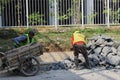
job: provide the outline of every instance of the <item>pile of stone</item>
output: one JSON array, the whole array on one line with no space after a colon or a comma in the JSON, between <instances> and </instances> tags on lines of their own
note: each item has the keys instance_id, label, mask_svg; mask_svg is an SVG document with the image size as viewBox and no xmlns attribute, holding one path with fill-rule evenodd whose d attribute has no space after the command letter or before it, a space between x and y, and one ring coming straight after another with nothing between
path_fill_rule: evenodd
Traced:
<instances>
[{"instance_id":1,"label":"pile of stone","mask_svg":"<svg viewBox=\"0 0 120 80\"><path fill-rule=\"evenodd\" d=\"M88 52L89 54L89 58L92 65L93 66L99 65L112 66L110 65L117 67L115 66L120 66L120 43L116 41L110 37L103 35L98 35L100 36L96 36L90 39L87 45Z\"/></svg>"},{"instance_id":2,"label":"pile of stone","mask_svg":"<svg viewBox=\"0 0 120 80\"><path fill-rule=\"evenodd\" d=\"M62 69L67 70L68 69L63 62L55 62L57 63L53 63L46 66L46 69L47 71L52 70L64 70Z\"/></svg>"}]
</instances>

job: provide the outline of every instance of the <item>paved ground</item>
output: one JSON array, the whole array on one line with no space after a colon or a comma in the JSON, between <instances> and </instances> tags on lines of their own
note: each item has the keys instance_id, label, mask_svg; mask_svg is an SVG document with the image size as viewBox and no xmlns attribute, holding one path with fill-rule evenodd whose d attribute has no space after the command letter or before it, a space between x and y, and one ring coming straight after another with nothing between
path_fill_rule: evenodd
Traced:
<instances>
[{"instance_id":1,"label":"paved ground","mask_svg":"<svg viewBox=\"0 0 120 80\"><path fill-rule=\"evenodd\" d=\"M58 70L44 71L44 72L42 71L38 72L40 73L35 76L27 77L26 77L15 74L8 74L8 73L0 75L0 80L120 80L120 70L116 70L118 71L111 69L113 70L106 70L102 68L97 68L90 70L86 69L80 70Z\"/></svg>"},{"instance_id":2,"label":"paved ground","mask_svg":"<svg viewBox=\"0 0 120 80\"><path fill-rule=\"evenodd\" d=\"M40 57L41 62L52 62L61 61L68 57L73 57L73 52L71 51L69 52L46 52L42 55Z\"/></svg>"}]
</instances>

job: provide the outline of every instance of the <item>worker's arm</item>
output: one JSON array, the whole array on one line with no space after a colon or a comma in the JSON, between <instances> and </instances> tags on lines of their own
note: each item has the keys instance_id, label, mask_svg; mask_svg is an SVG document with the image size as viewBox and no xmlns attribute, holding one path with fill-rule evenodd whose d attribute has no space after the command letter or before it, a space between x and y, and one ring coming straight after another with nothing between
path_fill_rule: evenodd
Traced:
<instances>
[{"instance_id":1,"label":"worker's arm","mask_svg":"<svg viewBox=\"0 0 120 80\"><path fill-rule=\"evenodd\" d=\"M22 36L17 37L12 40L18 45L20 45L20 42L23 42L27 39L26 36L22 35Z\"/></svg>"}]
</instances>

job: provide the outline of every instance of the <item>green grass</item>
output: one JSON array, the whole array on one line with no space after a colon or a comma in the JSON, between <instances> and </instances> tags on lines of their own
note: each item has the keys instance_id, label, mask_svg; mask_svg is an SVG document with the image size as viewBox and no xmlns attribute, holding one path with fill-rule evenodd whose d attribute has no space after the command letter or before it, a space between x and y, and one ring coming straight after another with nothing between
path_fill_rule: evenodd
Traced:
<instances>
[{"instance_id":1,"label":"green grass","mask_svg":"<svg viewBox=\"0 0 120 80\"><path fill-rule=\"evenodd\" d=\"M82 33L86 35L88 39L89 38L94 37L94 36L102 34L100 35L106 35L111 37L118 41L120 40L120 29L116 28L118 29L114 29L100 28L87 28L83 30L79 28L75 28L71 27L73 28L67 27L68 28L61 27L61 28L57 30L51 29L52 30L47 30L47 28L45 28L46 30L44 32L40 31L40 28L39 31L36 35L35 38L45 46L45 51L64 51L68 50L67 51L71 49L72 48L71 41L71 37L73 33L75 30L79 30L83 32ZM0 31L1 35L0 36L0 51L4 52L9 50L13 47L12 38L13 38L19 35L19 34L23 34L23 32L22 31L14 30L6 30L3 32L7 32L3 35L3 33L2 35L3 31Z\"/></svg>"}]
</instances>

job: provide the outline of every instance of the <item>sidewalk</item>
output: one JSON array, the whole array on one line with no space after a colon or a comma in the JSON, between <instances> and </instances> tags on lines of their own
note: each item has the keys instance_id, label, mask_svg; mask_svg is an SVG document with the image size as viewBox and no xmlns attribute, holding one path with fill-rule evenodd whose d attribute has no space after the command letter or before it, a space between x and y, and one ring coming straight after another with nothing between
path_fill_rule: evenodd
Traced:
<instances>
[{"instance_id":1,"label":"sidewalk","mask_svg":"<svg viewBox=\"0 0 120 80\"><path fill-rule=\"evenodd\" d=\"M48 63L51 62L49 63L54 62L61 61L68 57L73 57L73 52L72 51L70 52L48 52L42 53L44 54L40 56L40 61L43 62Z\"/></svg>"}]
</instances>

